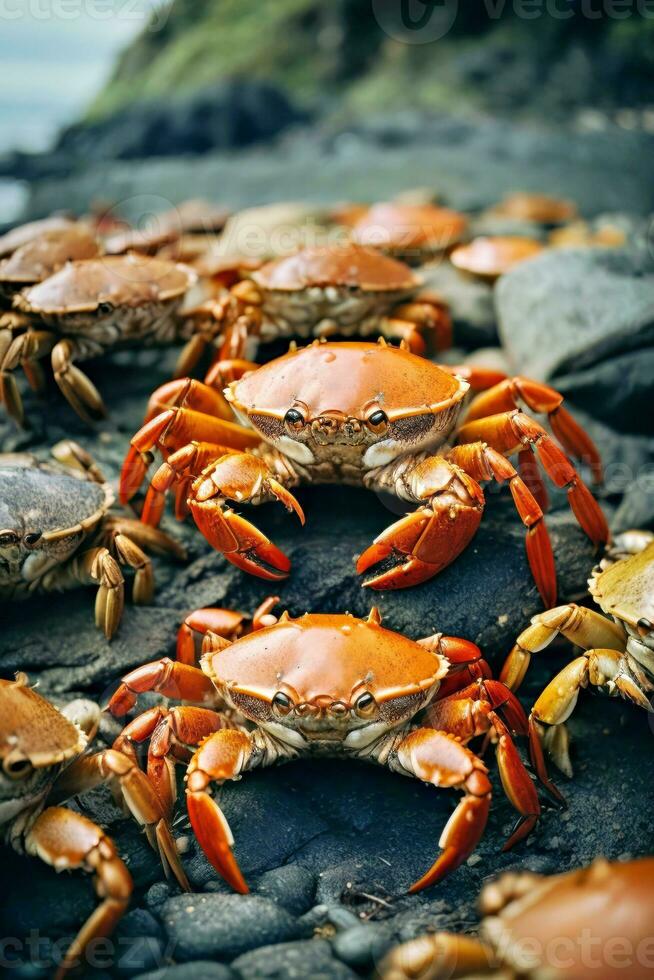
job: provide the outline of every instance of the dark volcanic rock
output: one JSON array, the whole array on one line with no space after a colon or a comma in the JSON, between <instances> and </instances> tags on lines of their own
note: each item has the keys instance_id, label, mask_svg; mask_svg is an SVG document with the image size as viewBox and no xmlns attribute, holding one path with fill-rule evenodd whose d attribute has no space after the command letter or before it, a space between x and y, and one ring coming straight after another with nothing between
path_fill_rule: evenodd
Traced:
<instances>
[{"instance_id":1,"label":"dark volcanic rock","mask_svg":"<svg viewBox=\"0 0 654 980\"><path fill-rule=\"evenodd\" d=\"M304 980L309 977L313 980L354 980L356 975L343 963L334 958L330 944L325 940L313 939L301 942L285 943L275 946L268 946L245 954L234 961L233 966L243 980Z\"/></svg>"},{"instance_id":2,"label":"dark volcanic rock","mask_svg":"<svg viewBox=\"0 0 654 980\"><path fill-rule=\"evenodd\" d=\"M138 980L233 980L235 975L231 969L223 964L207 961L195 961L191 963L173 965L145 973L138 974Z\"/></svg>"},{"instance_id":3,"label":"dark volcanic rock","mask_svg":"<svg viewBox=\"0 0 654 980\"><path fill-rule=\"evenodd\" d=\"M303 928L291 915L274 902L254 896L206 894L202 895L182 895L170 899L163 908L162 919L176 960L190 960L211 957L228 961L250 950L274 943L280 943L303 937Z\"/></svg>"},{"instance_id":4,"label":"dark volcanic rock","mask_svg":"<svg viewBox=\"0 0 654 980\"><path fill-rule=\"evenodd\" d=\"M650 435L654 432L653 415L654 375L654 346L621 354L617 354L579 371L573 369L563 377L556 379L556 387L576 405L610 425L629 432ZM654 277L651 286L654 295Z\"/></svg>"},{"instance_id":5,"label":"dark volcanic rock","mask_svg":"<svg viewBox=\"0 0 654 980\"><path fill-rule=\"evenodd\" d=\"M585 385L620 384L623 380L619 366L611 373L613 359L654 346L654 260L650 251L643 248L627 250L559 250L547 253L519 266L499 280L495 292L500 336L515 370L537 379L556 379L563 375L585 371L600 363L609 362L594 383L586 374ZM642 373L636 383L633 404L629 399L630 385L620 402L624 412L613 414L613 425L625 429L623 418L633 418L642 404Z\"/></svg>"},{"instance_id":6,"label":"dark volcanic rock","mask_svg":"<svg viewBox=\"0 0 654 980\"><path fill-rule=\"evenodd\" d=\"M265 873L253 883L253 890L259 896L272 900L292 914L298 916L302 915L311 907L316 889L315 874L298 864L289 864Z\"/></svg>"}]
</instances>

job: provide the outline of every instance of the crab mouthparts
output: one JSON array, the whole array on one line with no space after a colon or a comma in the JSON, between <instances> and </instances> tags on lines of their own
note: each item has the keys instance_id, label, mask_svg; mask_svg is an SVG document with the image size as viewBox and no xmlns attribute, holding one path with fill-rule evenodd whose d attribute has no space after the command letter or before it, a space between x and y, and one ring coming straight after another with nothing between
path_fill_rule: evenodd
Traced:
<instances>
[{"instance_id":1,"label":"crab mouthparts","mask_svg":"<svg viewBox=\"0 0 654 980\"><path fill-rule=\"evenodd\" d=\"M333 414L320 416L311 422L311 433L317 444L322 445L332 444L355 445L365 442L367 438L367 429L360 419Z\"/></svg>"}]
</instances>

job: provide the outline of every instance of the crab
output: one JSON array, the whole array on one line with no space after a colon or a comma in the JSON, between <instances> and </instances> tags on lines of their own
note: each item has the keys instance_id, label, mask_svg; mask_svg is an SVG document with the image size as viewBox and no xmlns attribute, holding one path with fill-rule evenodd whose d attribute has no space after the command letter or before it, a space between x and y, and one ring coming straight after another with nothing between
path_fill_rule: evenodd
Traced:
<instances>
[{"instance_id":1,"label":"crab","mask_svg":"<svg viewBox=\"0 0 654 980\"><path fill-rule=\"evenodd\" d=\"M109 640L119 626L124 604L124 580L120 565L128 565L134 570L133 601L140 604L150 602L155 585L151 562L143 548L184 558L184 550L169 536L138 521L109 513L113 492L88 454L74 442L62 441L53 448L54 463L44 463L28 453L0 454L0 598L24 598L39 592L57 591L83 584L96 584L98 588L95 605L96 624Z\"/></svg>"},{"instance_id":2,"label":"crab","mask_svg":"<svg viewBox=\"0 0 654 980\"><path fill-rule=\"evenodd\" d=\"M511 980L585 980L596 977L606 980L649 980L652 974L652 923L654 919L654 857L614 863L599 857L589 866L550 877L529 871L507 872L483 888L478 902L482 918L480 937L442 933L427 934L405 942L386 955L375 974L381 980L405 980L409 977L419 977L423 980L479 980L483 977Z\"/></svg>"},{"instance_id":3,"label":"crab","mask_svg":"<svg viewBox=\"0 0 654 980\"><path fill-rule=\"evenodd\" d=\"M0 258L5 258L22 246L48 232L70 229L74 224L73 220L64 216L54 215L47 218L26 223L13 228L0 237Z\"/></svg>"},{"instance_id":4,"label":"crab","mask_svg":"<svg viewBox=\"0 0 654 980\"><path fill-rule=\"evenodd\" d=\"M484 281L493 282L519 264L543 252L543 246L538 240L520 236L485 236L476 238L470 242L457 247L450 253L450 261L459 270Z\"/></svg>"},{"instance_id":5,"label":"crab","mask_svg":"<svg viewBox=\"0 0 654 980\"><path fill-rule=\"evenodd\" d=\"M85 949L99 937L110 935L128 906L133 881L112 840L90 819L59 804L102 783L109 783L117 796L145 831L152 846L158 851L167 874L172 871L183 889L190 889L160 803L149 780L131 759L113 748L92 753L86 751L97 730L100 718L99 708L92 702L77 699L60 710L30 687L26 675L18 674L15 680L0 679L0 826L4 841L15 850L36 856L59 871L81 869L94 874L95 888L101 902L77 934L56 969L57 980L82 961Z\"/></svg>"},{"instance_id":6,"label":"crab","mask_svg":"<svg viewBox=\"0 0 654 980\"><path fill-rule=\"evenodd\" d=\"M360 245L374 247L396 258L412 264L419 264L442 254L461 240L467 230L467 218L459 212L429 204L411 204L394 202L373 205L353 227L352 240Z\"/></svg>"},{"instance_id":7,"label":"crab","mask_svg":"<svg viewBox=\"0 0 654 980\"><path fill-rule=\"evenodd\" d=\"M536 615L529 626L518 638L503 667L501 678L512 690L517 690L527 671L532 655L543 651L559 634L582 649L582 655L571 661L548 685L534 704L530 718L530 741L533 761L540 774L544 775L543 746L564 775L573 776L569 753L569 738L565 723L574 711L580 691L590 685L611 696L623 698L652 713L654 709L648 697L654 689L654 532L632 530L618 535L589 579L589 593L605 615L589 608L570 603Z\"/></svg>"},{"instance_id":8,"label":"crab","mask_svg":"<svg viewBox=\"0 0 654 980\"><path fill-rule=\"evenodd\" d=\"M494 742L503 785L520 818L504 849L523 839L536 824L540 810L536 789L521 761L511 733L525 734L526 718L517 699L493 679L478 647L463 639L436 634L416 642L382 627L379 611L374 607L366 620L342 614L307 614L294 620L285 612L277 621L270 611L278 599L270 597L256 613L248 630L241 616L220 609L197 610L186 620L178 639L178 660L165 659L145 664L123 677L107 708L119 718L137 706L138 697L146 690L193 704L170 708L158 705L130 721L113 746L137 759L136 745L149 741L147 772L168 817L172 815L176 791L175 762L187 762L186 801L191 824L202 849L217 872L239 893L249 891L233 852L230 829L210 789L249 770L307 756L355 758L379 764L432 785L460 789L464 794L440 838L442 852L429 870L411 886L412 893L434 884L467 859L484 833L492 792L485 765L466 745L475 737L486 734ZM203 637L200 667L195 666L194 633ZM415 720L420 711L429 727L418 727Z\"/></svg>"},{"instance_id":9,"label":"crab","mask_svg":"<svg viewBox=\"0 0 654 980\"><path fill-rule=\"evenodd\" d=\"M377 589L397 589L427 581L457 557L471 541L481 521L485 501L480 482L507 483L526 532L526 549L532 573L546 606L556 594L556 574L550 540L542 514L547 501L532 450L555 485L567 488L570 505L583 530L597 545L608 540L608 528L601 509L562 450L539 423L518 409L519 403L548 414L554 433L569 452L591 459L597 480L601 477L601 461L593 443L563 406L561 395L553 389L523 377L508 378L488 368L445 368L384 342L373 344L350 342L316 342L259 367L245 363L217 365L209 386L186 378L167 384L153 393L144 425L133 438L121 473L121 500L130 501L143 481L154 448L160 448L166 460L153 477L141 517L156 526L163 511L165 491L175 486L178 518L189 510L204 537L233 564L264 579L284 578L290 570L290 560L254 526L224 506L228 500L242 504L278 500L304 520L303 512L290 489L309 483L341 483L389 493L418 507L379 535L357 561L358 573L372 572L365 584ZM486 389L469 405L462 426L456 423L469 388ZM507 458L516 452L527 483ZM220 393L227 369L235 379ZM230 422L230 405L241 425Z\"/></svg>"},{"instance_id":10,"label":"crab","mask_svg":"<svg viewBox=\"0 0 654 980\"><path fill-rule=\"evenodd\" d=\"M193 330L193 319L178 316L182 301L197 279L195 273L185 266L161 260L132 254L71 262L42 282L17 294L14 299L14 310L0 318L0 397L10 415L21 425L24 419L22 401L13 372L19 365L25 369L29 379L39 387L35 365L49 354L55 380L67 401L84 421L92 424L107 413L98 389L74 362L98 356L107 350L135 345L154 346L188 338Z\"/></svg>"},{"instance_id":11,"label":"crab","mask_svg":"<svg viewBox=\"0 0 654 980\"><path fill-rule=\"evenodd\" d=\"M522 192L515 192L507 196L490 210L490 213L498 216L548 225L557 225L576 219L578 212L576 206L573 202L565 199L556 198L541 194Z\"/></svg>"},{"instance_id":12,"label":"crab","mask_svg":"<svg viewBox=\"0 0 654 980\"><path fill-rule=\"evenodd\" d=\"M390 340L405 341L415 353L445 349L451 345L451 321L445 301L435 294L421 291L422 279L403 263L372 249L352 244L306 248L292 255L268 262L232 286L228 294L217 303L214 315L216 326L223 325L223 343L218 352L222 358L254 357L258 340L324 338L337 334L346 337L383 336ZM197 356L186 363L189 373L202 352L198 347Z\"/></svg>"},{"instance_id":13,"label":"crab","mask_svg":"<svg viewBox=\"0 0 654 980\"><path fill-rule=\"evenodd\" d=\"M82 224L69 224L59 228L47 230L14 250L10 255L0 261L0 297L11 303L16 293L49 277L70 261L96 258L101 252L101 245L91 231Z\"/></svg>"}]
</instances>

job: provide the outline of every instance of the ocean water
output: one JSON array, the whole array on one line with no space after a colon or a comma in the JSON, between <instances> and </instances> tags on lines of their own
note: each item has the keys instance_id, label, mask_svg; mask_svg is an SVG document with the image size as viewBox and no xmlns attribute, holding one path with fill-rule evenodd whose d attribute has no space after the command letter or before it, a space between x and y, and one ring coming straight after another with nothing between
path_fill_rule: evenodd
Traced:
<instances>
[{"instance_id":1,"label":"ocean water","mask_svg":"<svg viewBox=\"0 0 654 980\"><path fill-rule=\"evenodd\" d=\"M40 150L49 147L60 127L80 116L110 74L117 55L136 34L145 29L156 29L165 22L166 8L155 0L0 0L0 156L11 149ZM20 207L25 191L18 182L1 180L0 185L0 224L6 223Z\"/></svg>"}]
</instances>

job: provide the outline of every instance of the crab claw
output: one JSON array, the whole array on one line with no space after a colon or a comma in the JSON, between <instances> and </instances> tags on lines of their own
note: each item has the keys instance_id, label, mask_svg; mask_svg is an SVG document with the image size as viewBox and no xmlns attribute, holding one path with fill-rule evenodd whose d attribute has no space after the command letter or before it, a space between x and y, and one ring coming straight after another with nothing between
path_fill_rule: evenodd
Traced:
<instances>
[{"instance_id":1,"label":"crab claw","mask_svg":"<svg viewBox=\"0 0 654 980\"><path fill-rule=\"evenodd\" d=\"M365 580L364 585L378 590L406 588L423 582L433 577L462 552L477 530L481 517L481 508L475 505L448 502L447 506L435 498L430 506L423 506L388 527L359 558L356 565L357 573L362 574L378 565L372 577Z\"/></svg>"},{"instance_id":2,"label":"crab claw","mask_svg":"<svg viewBox=\"0 0 654 980\"><path fill-rule=\"evenodd\" d=\"M189 765L187 780L187 807L190 821L201 848L216 871L238 892L246 894L249 890L232 850L233 836L223 812L207 791L212 782L221 784L228 779L237 779L246 767L252 752L252 741L248 733L232 730L222 730L214 733L204 740L194 755Z\"/></svg>"},{"instance_id":3,"label":"crab claw","mask_svg":"<svg viewBox=\"0 0 654 980\"><path fill-rule=\"evenodd\" d=\"M217 550L223 553L228 561L247 572L261 578L271 580L280 580L286 577L290 571L291 563L287 556L278 548L255 526L231 510L224 510L218 500L196 501L191 498L188 503L197 526L208 542Z\"/></svg>"}]
</instances>

